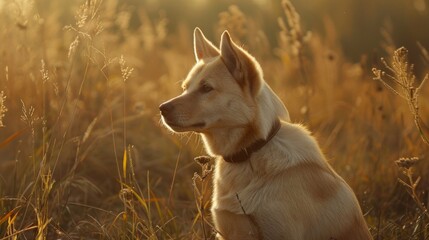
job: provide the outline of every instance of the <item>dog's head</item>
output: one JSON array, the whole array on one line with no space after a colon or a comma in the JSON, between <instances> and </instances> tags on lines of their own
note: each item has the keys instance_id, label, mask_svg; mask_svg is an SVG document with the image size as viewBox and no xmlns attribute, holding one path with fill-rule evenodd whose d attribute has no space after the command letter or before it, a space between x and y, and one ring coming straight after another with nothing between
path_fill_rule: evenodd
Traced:
<instances>
[{"instance_id":1,"label":"dog's head","mask_svg":"<svg viewBox=\"0 0 429 240\"><path fill-rule=\"evenodd\" d=\"M264 83L261 68L254 58L233 42L228 32L224 32L221 37L220 49L216 48L209 40L207 40L199 28L196 28L194 32L194 51L196 63L182 84L183 90L182 94L160 105L160 110L164 124L174 131L179 132L191 131L204 133L217 128L226 128L243 127L253 122L258 111L256 99Z\"/></svg>"}]
</instances>

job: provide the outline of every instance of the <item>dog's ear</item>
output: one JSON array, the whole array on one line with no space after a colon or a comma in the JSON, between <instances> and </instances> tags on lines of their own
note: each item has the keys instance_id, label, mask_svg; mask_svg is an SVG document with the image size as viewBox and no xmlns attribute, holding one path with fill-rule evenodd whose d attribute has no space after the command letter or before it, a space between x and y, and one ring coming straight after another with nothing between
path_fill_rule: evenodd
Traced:
<instances>
[{"instance_id":1,"label":"dog's ear","mask_svg":"<svg viewBox=\"0 0 429 240\"><path fill-rule=\"evenodd\" d=\"M262 71L259 65L255 59L249 54L233 42L228 32L224 31L221 37L220 49L221 53L221 57L226 66L233 77L238 82L240 86L245 87L249 87L252 94L255 95L258 93L262 85Z\"/></svg>"},{"instance_id":2,"label":"dog's ear","mask_svg":"<svg viewBox=\"0 0 429 240\"><path fill-rule=\"evenodd\" d=\"M199 61L206 58L210 58L214 57L219 56L219 50L208 40L206 38L200 29L197 26L194 31L194 52L196 60L197 61Z\"/></svg>"}]
</instances>

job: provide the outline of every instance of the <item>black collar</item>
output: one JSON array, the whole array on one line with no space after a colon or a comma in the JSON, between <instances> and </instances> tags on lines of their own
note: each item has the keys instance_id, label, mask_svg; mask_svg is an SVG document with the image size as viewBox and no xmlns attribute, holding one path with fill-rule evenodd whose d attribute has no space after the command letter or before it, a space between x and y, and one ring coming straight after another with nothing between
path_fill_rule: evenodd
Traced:
<instances>
[{"instance_id":1,"label":"black collar","mask_svg":"<svg viewBox=\"0 0 429 240\"><path fill-rule=\"evenodd\" d=\"M240 151L228 156L222 156L225 161L231 163L240 163L245 161L249 159L253 153L259 150L263 147L276 135L279 130L281 126L280 120L276 119L267 138L268 139L259 139L257 140L248 147L243 149Z\"/></svg>"}]
</instances>

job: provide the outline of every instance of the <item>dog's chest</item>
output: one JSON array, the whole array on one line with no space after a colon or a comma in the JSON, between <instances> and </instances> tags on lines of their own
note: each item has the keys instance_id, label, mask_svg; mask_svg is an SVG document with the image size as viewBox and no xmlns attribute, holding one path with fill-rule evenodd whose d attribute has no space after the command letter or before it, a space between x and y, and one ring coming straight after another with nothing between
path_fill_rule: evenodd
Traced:
<instances>
[{"instance_id":1,"label":"dog's chest","mask_svg":"<svg viewBox=\"0 0 429 240\"><path fill-rule=\"evenodd\" d=\"M255 177L255 172L250 162L248 161L240 163L231 163L227 162L220 158L216 160L215 169L215 180L219 180L219 184L225 184L230 186L230 188L242 188L249 184L249 181Z\"/></svg>"},{"instance_id":2,"label":"dog's chest","mask_svg":"<svg viewBox=\"0 0 429 240\"><path fill-rule=\"evenodd\" d=\"M224 160L218 159L215 167L213 197L213 206L214 208L227 210L238 213L242 213L242 209L248 208L250 199L255 200L254 196L258 195L258 191L262 188L260 185L262 181L254 171L249 163L245 163L233 164L225 162L221 162ZM252 205L256 203L253 201Z\"/></svg>"}]
</instances>

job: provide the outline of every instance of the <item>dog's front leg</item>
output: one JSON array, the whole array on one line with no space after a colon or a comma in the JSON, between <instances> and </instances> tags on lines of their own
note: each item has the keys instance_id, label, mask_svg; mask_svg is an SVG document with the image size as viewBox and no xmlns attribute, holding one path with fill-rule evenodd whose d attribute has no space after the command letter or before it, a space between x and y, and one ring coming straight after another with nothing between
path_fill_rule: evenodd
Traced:
<instances>
[{"instance_id":1,"label":"dog's front leg","mask_svg":"<svg viewBox=\"0 0 429 240\"><path fill-rule=\"evenodd\" d=\"M263 240L262 233L255 219L251 215L241 214L237 214L224 210L213 210L213 214L215 225L218 231L217 238L219 240Z\"/></svg>"}]
</instances>

